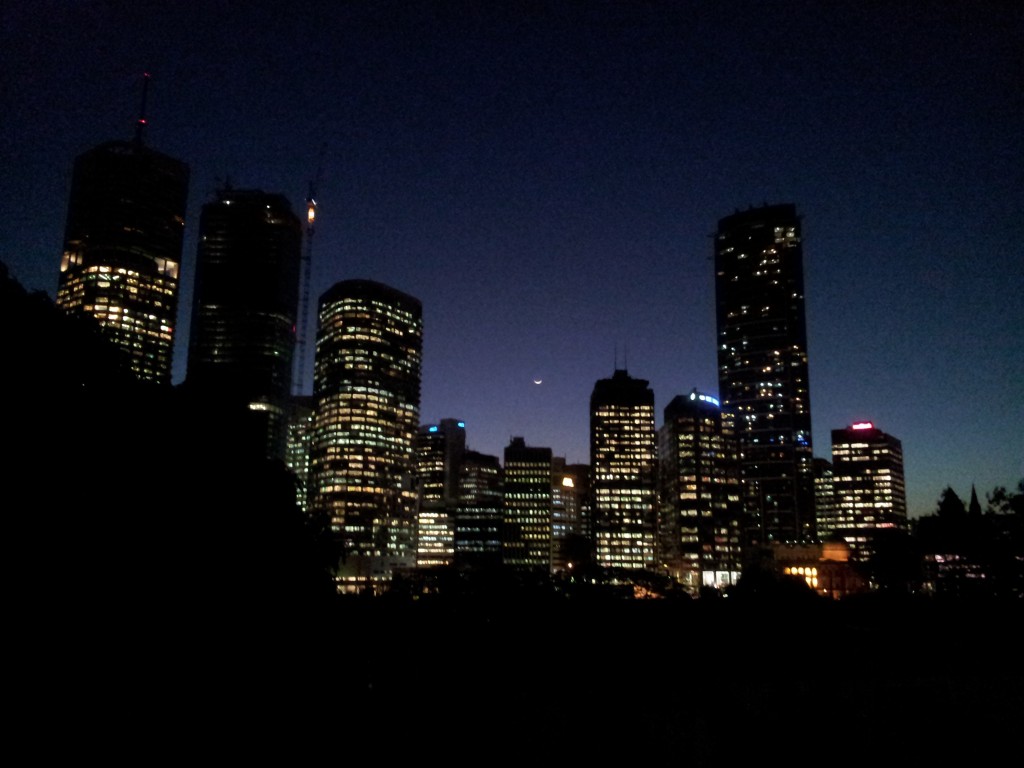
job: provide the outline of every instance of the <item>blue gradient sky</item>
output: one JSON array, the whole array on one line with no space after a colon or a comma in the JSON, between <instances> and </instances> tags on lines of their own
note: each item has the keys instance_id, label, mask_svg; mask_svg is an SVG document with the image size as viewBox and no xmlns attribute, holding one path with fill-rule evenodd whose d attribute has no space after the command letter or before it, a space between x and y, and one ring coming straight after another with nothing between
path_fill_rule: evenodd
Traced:
<instances>
[{"instance_id":1,"label":"blue gradient sky","mask_svg":"<svg viewBox=\"0 0 1024 768\"><path fill-rule=\"evenodd\" d=\"M910 513L931 512L946 483L964 496L1024 477L1024 63L1024 6L1015 3L857 2L504 3L345 3L15 2L0 8L0 204L0 256L25 287L55 293L71 167L75 155L105 140L131 137L143 70L152 72L147 143L190 164L192 175L174 381L183 380L199 209L224 182L286 194L298 209L322 159L320 221L314 243L312 301L338 279L378 279L423 300L425 321L422 421L463 418L470 448L499 455L514 434L576 462L588 461L588 400L594 383L627 357L630 374L651 381L658 414L676 393L717 390L712 240L718 219L750 204L793 202L803 217L814 454L829 458L830 430L866 419L903 441Z\"/></svg>"}]
</instances>

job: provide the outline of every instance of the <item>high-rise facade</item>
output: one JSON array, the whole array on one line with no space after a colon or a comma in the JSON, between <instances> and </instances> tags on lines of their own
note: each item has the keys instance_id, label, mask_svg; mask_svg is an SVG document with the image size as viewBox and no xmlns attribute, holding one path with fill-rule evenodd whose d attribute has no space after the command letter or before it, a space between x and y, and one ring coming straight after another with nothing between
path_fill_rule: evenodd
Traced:
<instances>
[{"instance_id":1,"label":"high-rise facade","mask_svg":"<svg viewBox=\"0 0 1024 768\"><path fill-rule=\"evenodd\" d=\"M813 540L815 533L813 466L801 228L795 205L785 204L755 208L720 219L715 240L716 291L719 391L722 408L734 413L741 454L747 544Z\"/></svg>"},{"instance_id":2,"label":"high-rise facade","mask_svg":"<svg viewBox=\"0 0 1024 768\"><path fill-rule=\"evenodd\" d=\"M94 317L104 334L122 351L124 363L141 380L170 385L172 373L172 359L178 302L181 257L189 177L188 165L143 145L140 133L133 142L111 141L82 153L74 163L56 302L66 312Z\"/></svg>"},{"instance_id":3,"label":"high-rise facade","mask_svg":"<svg viewBox=\"0 0 1024 768\"><path fill-rule=\"evenodd\" d=\"M465 450L465 423L456 419L442 419L439 423L420 426L415 443L415 476L417 493L416 536L417 566L449 565L454 561L455 545L455 526L460 494L460 471Z\"/></svg>"},{"instance_id":4,"label":"high-rise facade","mask_svg":"<svg viewBox=\"0 0 1024 768\"><path fill-rule=\"evenodd\" d=\"M514 568L549 573L551 566L552 481L552 452L550 448L527 446L523 437L513 437L504 451L504 507L502 549L504 565Z\"/></svg>"},{"instance_id":5,"label":"high-rise facade","mask_svg":"<svg viewBox=\"0 0 1024 768\"><path fill-rule=\"evenodd\" d=\"M454 547L455 551L455 565L461 568L475 568L492 569L502 564L503 476L503 470L497 456L467 450L463 455L459 475L459 501L455 523Z\"/></svg>"},{"instance_id":6,"label":"high-rise facade","mask_svg":"<svg viewBox=\"0 0 1024 768\"><path fill-rule=\"evenodd\" d=\"M722 411L717 399L694 389L688 396L677 396L664 408L664 422L659 431L659 483L658 558L660 567L692 593L697 595L701 587L725 588L738 582L741 569L741 533L742 505L738 446L734 434L731 414Z\"/></svg>"},{"instance_id":7,"label":"high-rise facade","mask_svg":"<svg viewBox=\"0 0 1024 768\"><path fill-rule=\"evenodd\" d=\"M199 393L211 394L246 408L254 440L260 440L265 455L284 459L297 317L302 235L301 225L286 197L257 190L224 189L217 193L217 199L203 206L200 225L187 376L188 386Z\"/></svg>"},{"instance_id":8,"label":"high-rise facade","mask_svg":"<svg viewBox=\"0 0 1024 768\"><path fill-rule=\"evenodd\" d=\"M597 563L602 566L635 569L653 568L655 564L657 450L654 413L654 396L646 380L631 378L626 370L616 370L611 378L598 380L592 392L590 407L591 490L594 544Z\"/></svg>"},{"instance_id":9,"label":"high-rise facade","mask_svg":"<svg viewBox=\"0 0 1024 768\"><path fill-rule=\"evenodd\" d=\"M850 546L851 560L868 561L874 550L874 539L880 531L908 529L902 448L901 441L877 428L870 422L860 422L842 429L832 430L832 480L834 499L833 515L819 520L822 535L842 538Z\"/></svg>"},{"instance_id":10,"label":"high-rise facade","mask_svg":"<svg viewBox=\"0 0 1024 768\"><path fill-rule=\"evenodd\" d=\"M591 468L589 464L567 464L565 468L567 474L572 478L574 487L573 492L579 505L579 509L576 523L576 532L582 540L575 543L583 546L585 541L591 547L586 552L574 554L577 559L582 558L586 559L592 556L593 533L592 524Z\"/></svg>"},{"instance_id":11,"label":"high-rise facade","mask_svg":"<svg viewBox=\"0 0 1024 768\"><path fill-rule=\"evenodd\" d=\"M420 301L387 285L367 280L345 280L334 285L320 297L314 375L316 411L310 470L312 510L327 514L344 552L341 577L363 585L368 578L387 578L395 567L415 565L414 536L415 493L413 448L419 422L422 345L422 309Z\"/></svg>"},{"instance_id":12,"label":"high-rise facade","mask_svg":"<svg viewBox=\"0 0 1024 768\"><path fill-rule=\"evenodd\" d=\"M814 468L814 478L816 525L817 534L820 539L827 539L835 525L836 513L834 487L834 473L832 463L827 459L816 457L813 462Z\"/></svg>"},{"instance_id":13,"label":"high-rise facade","mask_svg":"<svg viewBox=\"0 0 1024 768\"><path fill-rule=\"evenodd\" d=\"M586 476L587 470L586 466L567 464L564 457L554 457L552 479L552 568L554 572L568 570L570 564L578 560L582 555L579 542L584 537L586 506L584 496L587 487Z\"/></svg>"},{"instance_id":14,"label":"high-rise facade","mask_svg":"<svg viewBox=\"0 0 1024 768\"><path fill-rule=\"evenodd\" d=\"M285 463L295 478L297 504L303 512L309 512L309 500L310 480L309 475L311 447L315 424L315 399L309 395L293 395L289 403L286 435Z\"/></svg>"}]
</instances>

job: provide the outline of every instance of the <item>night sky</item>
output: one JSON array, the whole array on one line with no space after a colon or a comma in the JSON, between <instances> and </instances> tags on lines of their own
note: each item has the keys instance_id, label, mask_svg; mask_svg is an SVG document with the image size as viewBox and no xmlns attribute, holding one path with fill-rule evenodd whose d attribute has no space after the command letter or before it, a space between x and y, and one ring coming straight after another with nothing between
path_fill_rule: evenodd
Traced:
<instances>
[{"instance_id":1,"label":"night sky","mask_svg":"<svg viewBox=\"0 0 1024 768\"><path fill-rule=\"evenodd\" d=\"M338 279L367 278L387 283L422 300L425 326L421 420L464 419L470 448L499 456L513 434L575 462L588 462L588 402L595 381L621 366L652 384L658 417L671 398L695 388L717 394L712 235L720 218L751 205L795 203L803 221L814 454L830 458L830 430L868 419L903 442L910 515L930 513L948 483L962 495L1016 484L1024 469L1024 6L1014 2L624 2L432 3L386 2L10 2L0 9L0 257L23 286L55 295L72 163L76 155L101 142L132 137L144 70L152 73L146 143L191 165L174 382L184 379L199 210L224 183L286 194L300 213L310 180L318 176L319 222L314 240L311 303ZM305 389L311 391L312 343Z\"/></svg>"}]
</instances>

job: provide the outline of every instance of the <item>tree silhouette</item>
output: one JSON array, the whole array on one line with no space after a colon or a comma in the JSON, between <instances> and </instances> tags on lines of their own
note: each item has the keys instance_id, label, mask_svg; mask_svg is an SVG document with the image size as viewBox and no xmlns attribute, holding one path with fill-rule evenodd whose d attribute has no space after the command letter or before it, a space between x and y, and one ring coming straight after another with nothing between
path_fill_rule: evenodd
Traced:
<instances>
[{"instance_id":1,"label":"tree silhouette","mask_svg":"<svg viewBox=\"0 0 1024 768\"><path fill-rule=\"evenodd\" d=\"M1024 478L1018 481L1016 491L1008 491L1004 486L998 486L987 494L987 504L989 513L998 514L1024 516Z\"/></svg>"},{"instance_id":2,"label":"tree silhouette","mask_svg":"<svg viewBox=\"0 0 1024 768\"><path fill-rule=\"evenodd\" d=\"M966 508L964 503L951 487L947 486L941 493L936 512L940 517L950 519L956 518L966 514Z\"/></svg>"}]
</instances>

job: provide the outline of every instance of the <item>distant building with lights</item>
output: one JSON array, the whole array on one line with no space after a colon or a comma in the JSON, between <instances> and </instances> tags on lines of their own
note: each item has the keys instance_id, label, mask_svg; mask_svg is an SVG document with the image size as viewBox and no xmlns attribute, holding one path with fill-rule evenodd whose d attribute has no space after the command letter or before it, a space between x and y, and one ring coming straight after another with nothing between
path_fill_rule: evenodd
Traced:
<instances>
[{"instance_id":1,"label":"distant building with lights","mask_svg":"<svg viewBox=\"0 0 1024 768\"><path fill-rule=\"evenodd\" d=\"M456 419L443 419L439 423L421 426L416 438L415 446L417 506L416 549L418 567L453 564L455 551L455 529L460 497L460 472L466 448L465 423Z\"/></svg>"},{"instance_id":2,"label":"distant building with lights","mask_svg":"<svg viewBox=\"0 0 1024 768\"><path fill-rule=\"evenodd\" d=\"M832 451L834 502L834 515L823 520L823 535L837 536L848 543L853 561L866 561L873 553L873 538L881 530L908 530L902 447L901 441L877 428L870 422L860 422L845 428L832 430Z\"/></svg>"},{"instance_id":3,"label":"distant building with lights","mask_svg":"<svg viewBox=\"0 0 1024 768\"><path fill-rule=\"evenodd\" d=\"M503 564L511 568L549 573L551 568L552 492L552 452L550 448L527 446L523 437L513 437L504 451L503 529L502 542Z\"/></svg>"},{"instance_id":4,"label":"distant building with lights","mask_svg":"<svg viewBox=\"0 0 1024 768\"><path fill-rule=\"evenodd\" d=\"M415 566L414 536L415 532L414 441L419 425L422 342L422 308L419 300L386 285L368 280L343 280L320 296L314 373L315 423L310 462L311 508L328 515L343 552L340 589L365 588L376 580L388 580L396 568Z\"/></svg>"},{"instance_id":5,"label":"distant building with lights","mask_svg":"<svg viewBox=\"0 0 1024 768\"><path fill-rule=\"evenodd\" d=\"M814 472L815 506L816 516L816 528L819 538L823 540L829 538L835 527L836 513L833 465L829 460L815 456L813 463Z\"/></svg>"},{"instance_id":6,"label":"distant building with lights","mask_svg":"<svg viewBox=\"0 0 1024 768\"><path fill-rule=\"evenodd\" d=\"M567 570L570 563L579 556L577 543L584 538L586 477L587 469L585 465L568 465L563 457L554 457L552 476L552 510L551 559L553 572Z\"/></svg>"},{"instance_id":7,"label":"distant building with lights","mask_svg":"<svg viewBox=\"0 0 1024 768\"><path fill-rule=\"evenodd\" d=\"M418 568L452 565L461 570L494 569L502 564L503 470L498 457L467 450L466 422L455 419L443 419L437 423L420 426L416 441L416 462L415 485L417 496L416 521L416 564Z\"/></svg>"},{"instance_id":8,"label":"distant building with lights","mask_svg":"<svg viewBox=\"0 0 1024 768\"><path fill-rule=\"evenodd\" d=\"M576 526L579 536L590 542L592 548L593 538L592 507L591 476L592 476L590 464L566 464L566 471L572 475L575 486L575 492L580 508Z\"/></svg>"},{"instance_id":9,"label":"distant building with lights","mask_svg":"<svg viewBox=\"0 0 1024 768\"><path fill-rule=\"evenodd\" d=\"M657 452L654 413L654 395L647 381L630 377L626 370L616 370L611 378L598 380L593 389L590 402L590 436L592 517L596 562L600 566L629 569L647 569L655 566Z\"/></svg>"},{"instance_id":10,"label":"distant building with lights","mask_svg":"<svg viewBox=\"0 0 1024 768\"><path fill-rule=\"evenodd\" d=\"M299 220L285 196L254 190L227 189L217 192L216 200L203 206L200 224L186 384L194 392L212 395L245 408L253 429L253 439L261 442L265 456L283 459L286 451L288 414L297 323L302 232Z\"/></svg>"},{"instance_id":11,"label":"distant building with lights","mask_svg":"<svg viewBox=\"0 0 1024 768\"><path fill-rule=\"evenodd\" d=\"M741 525L743 513L738 448L731 414L722 411L717 399L694 389L688 396L676 396L665 408L663 425L659 430L658 566L695 595L703 587L723 589L738 582L742 566Z\"/></svg>"},{"instance_id":12,"label":"distant building with lights","mask_svg":"<svg viewBox=\"0 0 1024 768\"><path fill-rule=\"evenodd\" d=\"M503 469L497 456L467 450L463 455L459 473L459 499L455 521L454 539L455 567L466 569L494 569L502 564L502 532L504 497L503 490Z\"/></svg>"},{"instance_id":13,"label":"distant building with lights","mask_svg":"<svg viewBox=\"0 0 1024 768\"><path fill-rule=\"evenodd\" d=\"M822 543L773 543L770 548L774 567L779 575L800 579L820 596L838 599L868 592L870 585L861 573L851 564L850 547L843 541L827 541Z\"/></svg>"},{"instance_id":14,"label":"distant building with lights","mask_svg":"<svg viewBox=\"0 0 1024 768\"><path fill-rule=\"evenodd\" d=\"M124 364L139 380L171 385L174 336L177 318L181 257L189 178L189 166L142 144L141 119L135 141L112 141L93 148L76 157L72 176L56 302L65 312L91 317L101 326L101 332L122 351Z\"/></svg>"},{"instance_id":15,"label":"distant building with lights","mask_svg":"<svg viewBox=\"0 0 1024 768\"><path fill-rule=\"evenodd\" d=\"M722 408L734 414L741 452L747 544L758 545L779 541L811 541L815 538L814 488L801 225L794 204L758 207L720 219L715 237L716 305L718 343L719 392Z\"/></svg>"},{"instance_id":16,"label":"distant building with lights","mask_svg":"<svg viewBox=\"0 0 1024 768\"><path fill-rule=\"evenodd\" d=\"M307 512L309 508L309 474L310 456L315 420L315 398L308 395L293 395L289 402L287 418L285 463L295 478L296 490L296 501L302 511Z\"/></svg>"}]
</instances>

